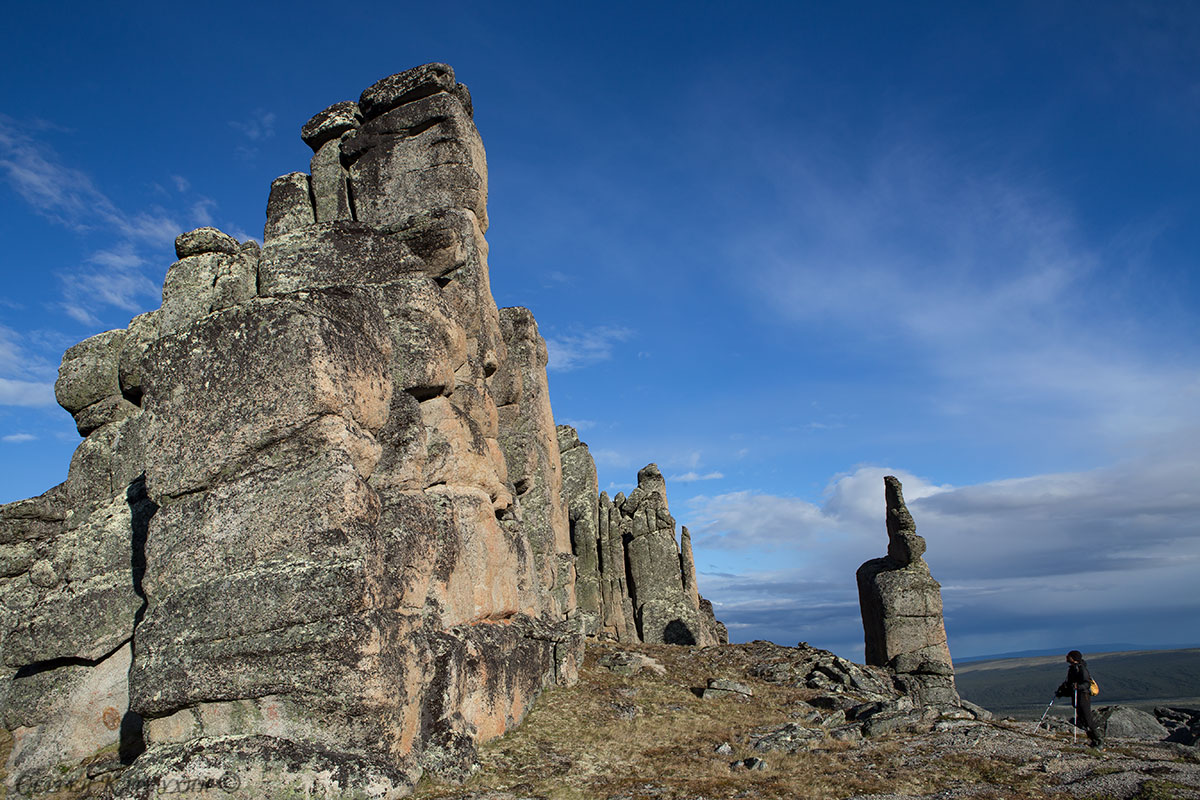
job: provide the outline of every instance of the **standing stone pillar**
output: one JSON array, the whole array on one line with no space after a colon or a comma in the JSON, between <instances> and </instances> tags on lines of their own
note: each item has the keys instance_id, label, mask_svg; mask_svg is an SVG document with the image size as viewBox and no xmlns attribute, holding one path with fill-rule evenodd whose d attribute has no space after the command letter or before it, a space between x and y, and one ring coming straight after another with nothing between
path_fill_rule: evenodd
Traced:
<instances>
[{"instance_id":1,"label":"standing stone pillar","mask_svg":"<svg viewBox=\"0 0 1200 800\"><path fill-rule=\"evenodd\" d=\"M563 489L569 517L571 551L575 557L575 594L582 630L589 634L598 633L603 624L602 569L599 548L599 515L596 467L586 444L581 442L575 428L560 424L557 428L558 444L563 465Z\"/></svg>"},{"instance_id":2,"label":"standing stone pillar","mask_svg":"<svg viewBox=\"0 0 1200 800\"><path fill-rule=\"evenodd\" d=\"M899 480L890 475L885 478L886 523L889 540L887 555L864 563L856 572L865 638L865 664L891 668L902 686L924 705L958 705L960 701L955 688L953 668L943 621L940 585L932 576L922 556L926 548L925 540L916 533L915 523L904 502Z\"/></svg>"}]
</instances>

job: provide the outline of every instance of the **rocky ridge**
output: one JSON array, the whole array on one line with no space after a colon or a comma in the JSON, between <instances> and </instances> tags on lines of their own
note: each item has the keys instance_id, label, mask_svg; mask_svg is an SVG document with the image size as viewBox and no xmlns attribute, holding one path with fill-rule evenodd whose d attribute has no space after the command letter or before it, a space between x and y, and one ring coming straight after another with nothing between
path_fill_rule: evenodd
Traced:
<instances>
[{"instance_id":1,"label":"rocky ridge","mask_svg":"<svg viewBox=\"0 0 1200 800\"><path fill-rule=\"evenodd\" d=\"M315 115L300 131L313 153L308 171L281 176L270 187L262 247L207 227L179 235L158 309L70 348L64 356L55 393L83 436L64 483L36 498L0 506L0 707L4 715L6 784L103 776L112 797L143 798L174 782L219 797L400 797L425 771L460 779L473 770L476 746L518 725L544 687L574 682L585 633L598 632L576 600L599 582L582 534L574 546L560 444L549 403L545 344L528 309L497 309L489 287L486 161L468 90L445 64L429 64L389 77ZM700 600L682 589L685 581L662 486L642 491L628 512L656 527L630 534L662 545L639 560L632 627Z\"/></svg>"},{"instance_id":2,"label":"rocky ridge","mask_svg":"<svg viewBox=\"0 0 1200 800\"><path fill-rule=\"evenodd\" d=\"M699 595L689 532L685 526L676 540L674 519L669 512L664 478L655 463L639 470L637 486L628 497L620 493L611 500L605 492L597 492L596 467L588 449L572 426L562 425L557 428L563 467L572 549L576 557L576 597L584 632L617 641L696 645L722 644L729 640L724 626L715 619L711 604Z\"/></svg>"}]
</instances>

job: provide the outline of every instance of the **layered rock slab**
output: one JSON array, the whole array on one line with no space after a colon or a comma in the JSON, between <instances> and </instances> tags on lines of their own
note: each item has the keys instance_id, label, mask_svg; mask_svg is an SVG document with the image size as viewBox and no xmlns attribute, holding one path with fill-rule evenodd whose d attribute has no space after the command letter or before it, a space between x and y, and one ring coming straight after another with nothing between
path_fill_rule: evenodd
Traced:
<instances>
[{"instance_id":1,"label":"layered rock slab","mask_svg":"<svg viewBox=\"0 0 1200 800\"><path fill-rule=\"evenodd\" d=\"M954 685L954 672L944 625L940 587L923 558L927 542L916 533L915 523L904 502L900 480L888 475L884 479L888 543L887 556L863 563L856 573L864 631L866 665L889 667L898 682L923 705L942 705L959 706L961 702Z\"/></svg>"}]
</instances>

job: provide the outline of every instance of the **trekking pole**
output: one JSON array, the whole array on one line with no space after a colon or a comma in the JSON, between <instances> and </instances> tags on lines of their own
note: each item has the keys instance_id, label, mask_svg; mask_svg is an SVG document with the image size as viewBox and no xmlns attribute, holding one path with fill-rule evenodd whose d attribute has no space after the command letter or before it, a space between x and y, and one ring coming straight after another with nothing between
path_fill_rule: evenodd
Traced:
<instances>
[{"instance_id":1,"label":"trekking pole","mask_svg":"<svg viewBox=\"0 0 1200 800\"><path fill-rule=\"evenodd\" d=\"M1034 732L1038 730L1046 719L1050 709L1057 698L1055 695L1047 706L1042 716L1035 727Z\"/></svg>"}]
</instances>

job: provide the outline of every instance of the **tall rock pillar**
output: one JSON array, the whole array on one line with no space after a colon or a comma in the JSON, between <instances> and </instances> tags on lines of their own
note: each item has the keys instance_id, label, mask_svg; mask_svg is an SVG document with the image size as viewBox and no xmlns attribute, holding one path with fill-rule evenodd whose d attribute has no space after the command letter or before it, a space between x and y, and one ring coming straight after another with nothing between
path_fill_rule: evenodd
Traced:
<instances>
[{"instance_id":1,"label":"tall rock pillar","mask_svg":"<svg viewBox=\"0 0 1200 800\"><path fill-rule=\"evenodd\" d=\"M573 680L582 638L569 628L575 605L567 511L562 499L559 452L547 394L545 347L528 310L498 310L488 285L487 167L468 92L445 64L430 64L388 77L311 118L300 134L313 151L310 170L281 176L269 187L262 249L208 227L179 235L159 308L67 351L57 394L83 436L65 484L35 499L0 507L0 555L9 565L0 582L0 691L5 729L15 733L6 769L10 779L52 773L68 781L97 767L114 776L113 797L131 800L157 785L211 786L217 774L239 787L239 797L401 797L425 768L460 777L471 769L475 744L517 725L547 682Z\"/></svg>"},{"instance_id":2,"label":"tall rock pillar","mask_svg":"<svg viewBox=\"0 0 1200 800\"><path fill-rule=\"evenodd\" d=\"M892 476L885 477L886 524L889 542L886 556L865 562L856 573L865 638L865 660L866 664L891 668L902 687L925 705L958 705L960 701L954 683L954 673L943 620L940 585L932 576L922 556L926 548L925 540L916 533L915 523L904 502L900 480Z\"/></svg>"},{"instance_id":3,"label":"tall rock pillar","mask_svg":"<svg viewBox=\"0 0 1200 800\"><path fill-rule=\"evenodd\" d=\"M581 629L588 634L598 634L604 626L603 619L604 600L599 525L600 527L596 468L587 445L580 441L575 428L560 424L557 428L558 445L563 465L563 491L569 517L571 551L574 555L575 587Z\"/></svg>"}]
</instances>

